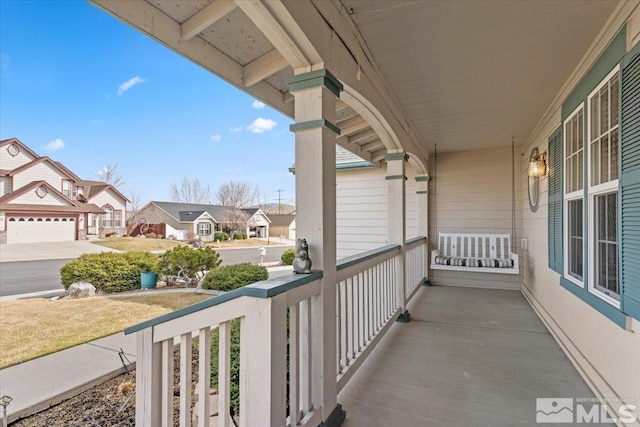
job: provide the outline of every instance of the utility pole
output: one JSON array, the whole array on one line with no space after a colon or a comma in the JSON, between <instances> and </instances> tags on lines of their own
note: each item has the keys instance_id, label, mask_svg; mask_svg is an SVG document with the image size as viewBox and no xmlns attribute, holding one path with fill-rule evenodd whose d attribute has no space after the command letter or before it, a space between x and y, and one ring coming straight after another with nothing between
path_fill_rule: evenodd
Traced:
<instances>
[{"instance_id":1,"label":"utility pole","mask_svg":"<svg viewBox=\"0 0 640 427\"><path fill-rule=\"evenodd\" d=\"M287 190L280 189L273 191L278 193L278 213L281 214L281 193Z\"/></svg>"}]
</instances>

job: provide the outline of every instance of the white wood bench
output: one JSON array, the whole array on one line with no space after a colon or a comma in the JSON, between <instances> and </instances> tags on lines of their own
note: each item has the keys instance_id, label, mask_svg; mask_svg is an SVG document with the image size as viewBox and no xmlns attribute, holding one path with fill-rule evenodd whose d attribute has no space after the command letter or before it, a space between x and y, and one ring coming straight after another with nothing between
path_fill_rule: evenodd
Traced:
<instances>
[{"instance_id":1,"label":"white wood bench","mask_svg":"<svg viewBox=\"0 0 640 427\"><path fill-rule=\"evenodd\" d=\"M438 233L438 240L437 249L431 251L431 269L436 270L469 271L490 273L513 274L519 274L519 260L517 254L510 252L511 244L511 234L472 234L450 233ZM495 265L504 265L499 267Z\"/></svg>"}]
</instances>

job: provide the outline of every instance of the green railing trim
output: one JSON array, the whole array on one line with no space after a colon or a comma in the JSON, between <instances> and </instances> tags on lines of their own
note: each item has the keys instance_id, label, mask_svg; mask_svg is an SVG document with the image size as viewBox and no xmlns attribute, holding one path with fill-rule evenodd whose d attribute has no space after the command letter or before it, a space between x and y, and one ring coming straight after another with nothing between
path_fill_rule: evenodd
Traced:
<instances>
[{"instance_id":1,"label":"green railing trim","mask_svg":"<svg viewBox=\"0 0 640 427\"><path fill-rule=\"evenodd\" d=\"M416 194L429 194L429 190L424 190L422 191L416 191Z\"/></svg>"},{"instance_id":2,"label":"green railing trim","mask_svg":"<svg viewBox=\"0 0 640 427\"><path fill-rule=\"evenodd\" d=\"M407 246L421 241L425 241L426 243L426 237L424 236L418 236L405 241L405 245L407 245Z\"/></svg>"},{"instance_id":3,"label":"green railing trim","mask_svg":"<svg viewBox=\"0 0 640 427\"><path fill-rule=\"evenodd\" d=\"M418 182L427 182L431 181L431 176L416 176L415 179Z\"/></svg>"},{"instance_id":4,"label":"green railing trim","mask_svg":"<svg viewBox=\"0 0 640 427\"><path fill-rule=\"evenodd\" d=\"M401 248L401 245L389 245L371 250L358 254L352 256L346 257L338 261L336 268L337 271L339 271L358 264L379 256L392 252Z\"/></svg>"},{"instance_id":5,"label":"green railing trim","mask_svg":"<svg viewBox=\"0 0 640 427\"><path fill-rule=\"evenodd\" d=\"M356 169L375 168L376 168L376 165L368 161L356 161L358 162L338 163L336 165L336 170Z\"/></svg>"},{"instance_id":6,"label":"green railing trim","mask_svg":"<svg viewBox=\"0 0 640 427\"><path fill-rule=\"evenodd\" d=\"M198 311L219 305L228 301L241 297L246 296L265 299L270 298L320 279L324 276L322 271L313 271L312 273L301 275L292 273L278 278L259 282L236 289L219 296L202 301L183 308L132 326L124 330L125 335L137 332Z\"/></svg>"}]
</instances>

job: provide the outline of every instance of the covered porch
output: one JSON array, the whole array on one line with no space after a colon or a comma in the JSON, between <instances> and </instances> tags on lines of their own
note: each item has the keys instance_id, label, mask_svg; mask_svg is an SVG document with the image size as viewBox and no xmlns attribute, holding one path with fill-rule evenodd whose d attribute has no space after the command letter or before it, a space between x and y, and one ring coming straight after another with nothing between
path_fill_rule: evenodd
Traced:
<instances>
[{"instance_id":1,"label":"covered porch","mask_svg":"<svg viewBox=\"0 0 640 427\"><path fill-rule=\"evenodd\" d=\"M637 1L439 1L407 2L347 0L252 1L247 0L151 1L120 2L92 0L96 5L292 118L295 137L297 237L307 239L314 272L255 284L128 329L138 335L136 426L189 425L193 411L205 426L214 410L206 399L191 401L192 391L208 396L209 382L192 383L192 357L196 351L198 378L211 378L218 392L218 425L231 426L232 399L239 398L239 421L242 426L437 425L498 425L536 422L536 398L601 398L603 408L629 425L637 424L638 410L620 405L627 399L640 399L640 272L636 260L640 252L639 203L640 180L635 121L640 94L636 81L640 71L640 13ZM604 275L586 269L583 281L566 279L568 219L563 214L563 167L575 174L573 199L590 198L587 169L601 165L588 159L588 120L581 121L595 102L604 113L589 118L607 123L607 154L606 170L620 168L620 196L628 216L605 243L612 249ZM514 262L512 274L433 269L429 262L431 251L439 247L438 232L511 235L500 261ZM582 276L594 235L584 235L572 228L574 267ZM362 162L345 173L336 170L336 144L359 156ZM529 160L548 159L549 174L529 175ZM564 166L563 131L573 139L571 163ZM600 277L613 288L606 296L587 281ZM594 190L618 194L617 178ZM631 99L616 110L619 92L627 90ZM618 122L625 114L630 137L625 137ZM422 287L431 283L483 289ZM240 372L230 368L237 351ZM588 218L593 212L586 202L581 212ZM174 362L179 364L179 379L173 379ZM217 363L210 365L212 351L218 354Z\"/></svg>"},{"instance_id":2,"label":"covered porch","mask_svg":"<svg viewBox=\"0 0 640 427\"><path fill-rule=\"evenodd\" d=\"M384 339L338 396L338 400L348 412L344 426L461 426L536 425L536 398L595 397L592 392L519 291L445 286L432 286L421 289L408 307L411 314L411 323L394 325Z\"/></svg>"}]
</instances>

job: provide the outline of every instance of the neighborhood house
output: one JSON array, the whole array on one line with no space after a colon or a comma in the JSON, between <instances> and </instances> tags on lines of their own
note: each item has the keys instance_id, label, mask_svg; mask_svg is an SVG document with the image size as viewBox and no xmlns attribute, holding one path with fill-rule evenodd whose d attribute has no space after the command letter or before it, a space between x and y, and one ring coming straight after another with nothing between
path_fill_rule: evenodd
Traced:
<instances>
[{"instance_id":1,"label":"neighborhood house","mask_svg":"<svg viewBox=\"0 0 640 427\"><path fill-rule=\"evenodd\" d=\"M80 178L60 163L45 156L39 156L33 150L16 138L0 141L0 243L20 243L83 240L90 235L104 235L110 233L124 234L126 230L125 225L125 217L127 198L113 186L104 182L84 180Z\"/></svg>"},{"instance_id":2,"label":"neighborhood house","mask_svg":"<svg viewBox=\"0 0 640 427\"><path fill-rule=\"evenodd\" d=\"M244 232L249 237L267 237L269 233L270 219L258 208L236 209L230 206L151 201L136 213L131 222L138 224L135 234L145 234L145 230L154 232L168 238L172 237L178 240L186 240L196 237L203 241L213 241L215 233L219 231L236 232Z\"/></svg>"}]
</instances>

